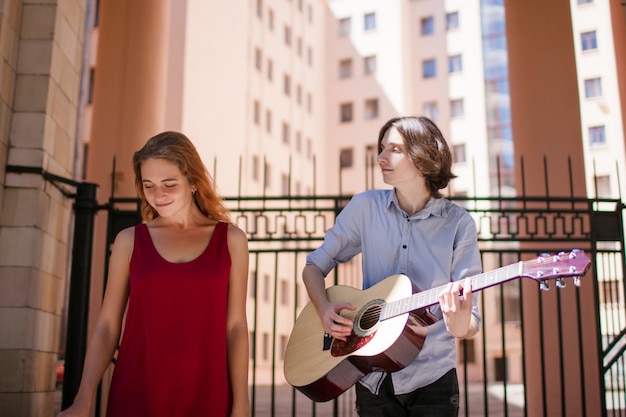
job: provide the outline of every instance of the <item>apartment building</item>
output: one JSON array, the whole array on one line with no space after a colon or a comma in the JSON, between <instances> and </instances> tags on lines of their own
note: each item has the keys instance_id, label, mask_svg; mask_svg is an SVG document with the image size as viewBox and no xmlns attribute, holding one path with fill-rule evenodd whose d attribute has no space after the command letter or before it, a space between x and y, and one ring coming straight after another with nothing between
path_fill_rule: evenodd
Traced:
<instances>
[{"instance_id":1,"label":"apartment building","mask_svg":"<svg viewBox=\"0 0 626 417\"><path fill-rule=\"evenodd\" d=\"M348 194L383 186L376 164L377 131L390 116L424 114L434 119L448 138L454 153L456 178L448 190L451 195L484 196L500 190L507 194L514 193L514 156L507 69L505 13L503 0L240 0L231 2L196 0L83 1L34 5L14 0L2 3L4 81L1 93L4 119L0 152L12 166L40 166L46 172L100 184L100 203L111 194L122 197L135 195L129 156L151 135L169 129L184 131L196 144L223 195L277 195ZM68 232L72 208L62 189L34 175L12 172L2 178L0 241L0 307L2 312L0 356L4 378L0 388L0 410L18 411L24 415L50 415L54 386L52 373L61 338L68 271ZM623 85L614 56L623 44L610 29L616 12L607 0L570 0L578 73L588 195L620 197L624 167ZM290 330L288 316L278 318L276 337L269 321L261 322L255 331L262 367L258 381L272 380L271 349L282 350ZM261 264L252 272L258 297L294 293L288 281L294 269L291 263L276 274L272 265ZM94 319L102 296L103 256L97 255L93 265L91 306ZM95 254L104 254L105 224L98 219ZM493 353L493 376L498 374L497 354ZM271 314L269 303L259 313Z\"/></svg>"}]
</instances>

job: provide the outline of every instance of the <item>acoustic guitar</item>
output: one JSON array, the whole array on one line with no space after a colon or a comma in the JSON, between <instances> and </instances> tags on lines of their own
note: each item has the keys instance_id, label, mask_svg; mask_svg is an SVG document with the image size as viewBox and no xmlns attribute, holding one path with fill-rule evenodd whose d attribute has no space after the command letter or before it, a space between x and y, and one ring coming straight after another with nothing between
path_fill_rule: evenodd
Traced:
<instances>
[{"instance_id":1,"label":"acoustic guitar","mask_svg":"<svg viewBox=\"0 0 626 417\"><path fill-rule=\"evenodd\" d=\"M427 332L427 326L437 321L426 308L438 303L438 296L445 286L414 293L411 280L405 275L397 274L388 277L366 290L339 285L327 288L327 297L334 302L349 302L356 307L355 311L344 310L340 313L354 319L353 331L346 341L332 338L325 333L315 308L310 301L298 316L286 348L284 363L286 381L312 400L322 402L336 398L348 389L366 374L376 370L392 372L402 369L414 360L423 345ZM528 261L523 261L470 277L472 291L475 292L519 278L529 278L538 281L541 289L548 289L546 281L555 279L557 288L565 286L564 278L572 278L575 285L580 286L580 279L590 267L589 257L581 250L574 250L568 253L562 252L555 255L544 255Z\"/></svg>"}]
</instances>

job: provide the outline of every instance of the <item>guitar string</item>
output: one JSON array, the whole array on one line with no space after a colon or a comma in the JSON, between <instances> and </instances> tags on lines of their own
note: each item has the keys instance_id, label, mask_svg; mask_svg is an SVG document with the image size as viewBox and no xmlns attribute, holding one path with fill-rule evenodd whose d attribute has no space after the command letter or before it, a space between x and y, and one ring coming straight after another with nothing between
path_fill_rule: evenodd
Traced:
<instances>
[{"instance_id":1,"label":"guitar string","mask_svg":"<svg viewBox=\"0 0 626 417\"><path fill-rule=\"evenodd\" d=\"M439 294L445 286L435 288L426 290L405 298L368 307L368 310L361 315L361 319L366 321L383 320L397 316L418 309L428 307L437 303ZM543 264L548 260L559 261L567 257L571 257L569 253L555 255L546 257L540 257L526 261L522 261L502 267L471 277L469 277L471 281L473 291L479 291L499 283L502 283L514 278L524 277L528 275L526 271L536 265ZM355 319L359 315L360 311L354 312L351 311L344 314L344 317ZM502 277L500 273L504 273Z\"/></svg>"}]
</instances>

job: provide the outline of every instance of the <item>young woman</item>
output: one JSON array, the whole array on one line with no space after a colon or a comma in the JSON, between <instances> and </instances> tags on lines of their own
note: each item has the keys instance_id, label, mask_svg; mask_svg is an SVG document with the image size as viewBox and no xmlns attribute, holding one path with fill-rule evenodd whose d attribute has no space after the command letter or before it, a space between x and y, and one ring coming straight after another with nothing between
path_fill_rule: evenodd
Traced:
<instances>
[{"instance_id":1,"label":"young woman","mask_svg":"<svg viewBox=\"0 0 626 417\"><path fill-rule=\"evenodd\" d=\"M130 416L162 417L181 416L248 416L250 411L248 395L248 333L246 315L246 292L248 272L248 247L246 234L229 221L229 213L213 186L211 179L194 146L185 135L175 132L165 132L151 138L133 157L137 191L141 199L144 223L122 230L115 239L111 255L108 280L102 309L87 352L81 384L72 406L61 413L59 417L88 416L96 389L118 346L122 327L124 331L112 378L107 409L107 417Z\"/></svg>"},{"instance_id":2,"label":"young woman","mask_svg":"<svg viewBox=\"0 0 626 417\"><path fill-rule=\"evenodd\" d=\"M385 278L395 274L407 275L417 289L446 288L439 294L439 303L429 311L439 320L428 327L428 335L416 359L403 369L392 373L374 372L367 374L356 385L357 411L361 417L395 417L450 417L458 415L459 390L456 372L455 338L468 338L477 333L480 319L467 278L481 272L481 264L475 223L466 211L442 197L441 192L454 176L451 171L451 154L443 135L432 121L424 117L403 117L391 119L381 128L378 139L379 154L378 159L384 182L393 188L386 190L372 190L355 195L338 216L335 225L328 230L321 247L309 254L303 273L303 279L310 297L320 317L324 330L332 337L345 340L352 332L352 320L338 313L345 309L355 310L349 302L330 302L326 296L324 278L339 262L345 262L362 252L363 289L367 289Z\"/></svg>"}]
</instances>

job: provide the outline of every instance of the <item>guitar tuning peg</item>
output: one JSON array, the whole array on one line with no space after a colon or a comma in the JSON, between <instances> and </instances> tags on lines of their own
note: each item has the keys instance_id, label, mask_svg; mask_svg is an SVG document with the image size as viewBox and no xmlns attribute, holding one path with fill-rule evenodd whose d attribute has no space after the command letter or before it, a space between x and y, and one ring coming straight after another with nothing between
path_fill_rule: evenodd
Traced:
<instances>
[{"instance_id":1,"label":"guitar tuning peg","mask_svg":"<svg viewBox=\"0 0 626 417\"><path fill-rule=\"evenodd\" d=\"M539 285L540 290L543 291L549 291L550 289L549 285L544 281L541 281Z\"/></svg>"},{"instance_id":2,"label":"guitar tuning peg","mask_svg":"<svg viewBox=\"0 0 626 417\"><path fill-rule=\"evenodd\" d=\"M556 282L557 289L558 288L564 288L566 287L566 283L561 279L557 279Z\"/></svg>"},{"instance_id":3,"label":"guitar tuning peg","mask_svg":"<svg viewBox=\"0 0 626 417\"><path fill-rule=\"evenodd\" d=\"M573 278L573 282L576 287L580 287L581 283L580 276L574 276Z\"/></svg>"}]
</instances>

